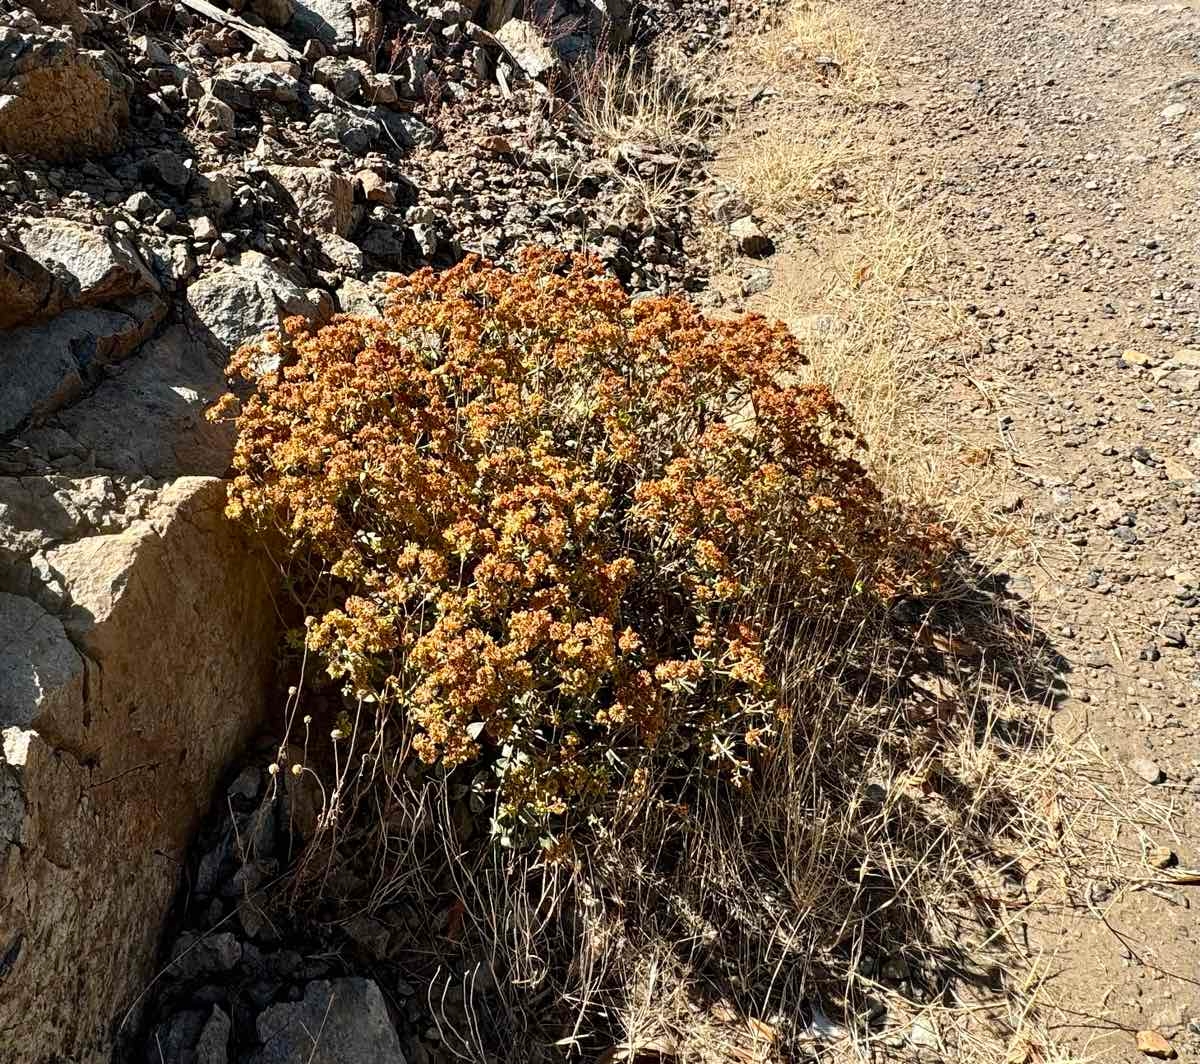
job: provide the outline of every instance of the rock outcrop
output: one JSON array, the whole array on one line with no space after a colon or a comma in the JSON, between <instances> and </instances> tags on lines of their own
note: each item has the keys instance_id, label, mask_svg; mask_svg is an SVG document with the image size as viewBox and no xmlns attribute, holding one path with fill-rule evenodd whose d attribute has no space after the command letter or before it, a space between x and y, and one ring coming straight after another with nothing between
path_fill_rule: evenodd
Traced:
<instances>
[{"instance_id":1,"label":"rock outcrop","mask_svg":"<svg viewBox=\"0 0 1200 1064\"><path fill-rule=\"evenodd\" d=\"M20 506L24 553L41 539L79 536L32 552L28 561L36 576L28 595L0 592L0 712L5 743L0 775L0 1021L6 1062L66 1059L83 1064L109 1059L113 1030L152 977L161 924L178 885L180 863L221 772L261 721L274 633L268 582L255 551L223 517L224 485L216 479L183 477L159 489L144 486L124 496L110 483L60 481L57 492L43 492L35 481L1 512L11 522ZM10 548L9 585L16 581Z\"/></svg>"},{"instance_id":2,"label":"rock outcrop","mask_svg":"<svg viewBox=\"0 0 1200 1064\"><path fill-rule=\"evenodd\" d=\"M257 546L223 516L230 438L228 427L207 423L202 412L225 388L222 368L232 346L277 323L281 313L315 313L314 307L263 258L228 268L207 285L216 314L242 305L240 319L184 320L169 246L138 243L128 227L47 215L21 226L0 249L0 835L0 1059L9 1064L108 1062L122 1020L136 1029L139 997L155 974L163 923L178 889L186 852L222 774L263 722L276 634L269 573ZM248 284L261 302L237 301Z\"/></svg>"},{"instance_id":3,"label":"rock outcrop","mask_svg":"<svg viewBox=\"0 0 1200 1064\"><path fill-rule=\"evenodd\" d=\"M29 13L19 11L13 15L0 15L0 152L34 157L55 162L74 160L115 150L128 123L130 83L103 54L80 50L72 29L41 24ZM57 12L79 25L69 10Z\"/></svg>"}]
</instances>

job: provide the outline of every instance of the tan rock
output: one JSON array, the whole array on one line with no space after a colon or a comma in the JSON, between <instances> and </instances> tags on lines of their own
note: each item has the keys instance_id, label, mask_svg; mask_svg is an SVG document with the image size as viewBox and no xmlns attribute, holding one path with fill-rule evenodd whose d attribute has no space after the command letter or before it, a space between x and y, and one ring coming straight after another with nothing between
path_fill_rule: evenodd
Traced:
<instances>
[{"instance_id":1,"label":"tan rock","mask_svg":"<svg viewBox=\"0 0 1200 1064\"><path fill-rule=\"evenodd\" d=\"M393 205L397 202L394 188L383 178L371 170L362 170L356 176L356 181L362 190L363 197L367 202Z\"/></svg>"},{"instance_id":2,"label":"tan rock","mask_svg":"<svg viewBox=\"0 0 1200 1064\"><path fill-rule=\"evenodd\" d=\"M161 924L178 887L182 858L222 771L260 723L274 640L272 609L258 555L223 515L224 484L211 478L184 478L163 489L144 517L113 534L88 536L46 552L46 569L64 590L58 603L47 590L42 603L0 592L0 720L4 738L0 770L0 949L6 968L0 1012L5 1064L37 1064L52 1059L94 1064L112 1059L112 1037L126 1011L154 973Z\"/></svg>"},{"instance_id":3,"label":"tan rock","mask_svg":"<svg viewBox=\"0 0 1200 1064\"><path fill-rule=\"evenodd\" d=\"M1136 1040L1137 1049L1146 1056L1158 1059L1176 1059L1177 1053L1166 1038L1156 1031L1152 1030L1137 1031Z\"/></svg>"},{"instance_id":4,"label":"tan rock","mask_svg":"<svg viewBox=\"0 0 1200 1064\"><path fill-rule=\"evenodd\" d=\"M10 39L0 59L0 153L30 156L54 162L71 161L117 150L128 121L131 84L103 53L81 52L70 29L30 24L18 16L8 18ZM6 16L0 16L0 28L5 28Z\"/></svg>"},{"instance_id":5,"label":"tan rock","mask_svg":"<svg viewBox=\"0 0 1200 1064\"><path fill-rule=\"evenodd\" d=\"M75 0L23 0L23 4L31 10L43 22L68 26L77 33L85 32L89 24Z\"/></svg>"}]
</instances>

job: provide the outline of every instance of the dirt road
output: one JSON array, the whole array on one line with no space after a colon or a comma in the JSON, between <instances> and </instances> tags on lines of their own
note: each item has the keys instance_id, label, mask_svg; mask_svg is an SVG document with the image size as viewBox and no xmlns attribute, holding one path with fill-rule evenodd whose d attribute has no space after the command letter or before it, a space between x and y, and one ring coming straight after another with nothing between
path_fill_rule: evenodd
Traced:
<instances>
[{"instance_id":1,"label":"dirt road","mask_svg":"<svg viewBox=\"0 0 1200 1064\"><path fill-rule=\"evenodd\" d=\"M1113 819L1131 849L1169 846L1182 866L1197 867L1197 812L1200 795L1200 181L1200 4L1087 3L866 0L864 10L878 30L901 110L886 117L895 162L924 174L926 195L938 206L964 303L983 329L984 345L969 372L992 383L993 410L955 374L940 399L984 437L1001 435L1015 462L1011 506L1033 517L1033 543L1011 567L1070 669L1059 729L1064 735L1087 729L1113 764L1113 793L1152 795L1174 806L1175 839L1121 818L1119 797ZM1059 1035L1107 1061L1141 1060L1132 1032L1155 1027L1186 1057L1200 1046L1200 935L1195 888L1143 890L1116 888L1102 877L1088 887L1090 905L1033 923L1030 942L1055 954L1048 994L1061 1007Z\"/></svg>"}]
</instances>

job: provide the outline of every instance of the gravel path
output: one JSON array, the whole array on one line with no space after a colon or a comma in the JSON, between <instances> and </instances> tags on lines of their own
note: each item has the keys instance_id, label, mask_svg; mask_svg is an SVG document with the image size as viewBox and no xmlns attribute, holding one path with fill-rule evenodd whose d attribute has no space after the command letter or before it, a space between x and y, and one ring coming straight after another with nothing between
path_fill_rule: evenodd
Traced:
<instances>
[{"instance_id":1,"label":"gravel path","mask_svg":"<svg viewBox=\"0 0 1200 1064\"><path fill-rule=\"evenodd\" d=\"M1016 581L1071 667L1060 727L1068 735L1086 729L1112 764L1112 786L1131 803L1148 798L1175 805L1175 835L1123 825L1126 844L1174 849L1181 866L1195 868L1200 778L1200 209L1200 2L1166 4L865 0L862 6L888 47L882 66L899 80L884 96L905 106L883 117L896 163L924 175L930 198L941 205L961 300L978 319L985 342L969 373L992 384L996 405L991 409L957 376L938 397L982 437L1001 437L1018 462L1011 505L1031 517L1035 543L1016 570ZM1200 1047L1200 944L1195 889L1115 890L1100 877L1089 889L1092 906L1030 926L1032 945L1056 952L1048 992L1061 1008L1059 1033L1107 1061L1142 1060L1133 1032L1153 1027L1168 1037L1185 1060Z\"/></svg>"}]
</instances>

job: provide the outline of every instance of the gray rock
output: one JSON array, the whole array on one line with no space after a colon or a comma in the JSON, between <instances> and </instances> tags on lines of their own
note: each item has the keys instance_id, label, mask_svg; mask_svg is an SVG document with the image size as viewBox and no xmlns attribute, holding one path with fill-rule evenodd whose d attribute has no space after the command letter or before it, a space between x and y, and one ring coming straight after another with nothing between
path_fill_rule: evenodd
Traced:
<instances>
[{"instance_id":1,"label":"gray rock","mask_svg":"<svg viewBox=\"0 0 1200 1064\"><path fill-rule=\"evenodd\" d=\"M192 172L178 155L171 151L163 150L153 154L142 163L142 173L145 178L156 182L176 195L182 198L185 194L193 176Z\"/></svg>"},{"instance_id":2,"label":"gray rock","mask_svg":"<svg viewBox=\"0 0 1200 1064\"><path fill-rule=\"evenodd\" d=\"M75 0L25 0L24 6L29 7L42 22L68 26L78 33L86 32L89 24Z\"/></svg>"},{"instance_id":3,"label":"gray rock","mask_svg":"<svg viewBox=\"0 0 1200 1064\"><path fill-rule=\"evenodd\" d=\"M364 268L365 260L362 250L349 240L332 233L320 233L316 235L317 242L323 252L336 268L350 274L360 272Z\"/></svg>"},{"instance_id":4,"label":"gray rock","mask_svg":"<svg viewBox=\"0 0 1200 1064\"><path fill-rule=\"evenodd\" d=\"M195 1064L196 1049L205 1021L204 1013L191 1008L177 1013L156 1027L148 1039L145 1055L145 1064L160 1064L166 1060L174 1064Z\"/></svg>"},{"instance_id":5,"label":"gray rock","mask_svg":"<svg viewBox=\"0 0 1200 1064\"><path fill-rule=\"evenodd\" d=\"M399 94L394 77L388 74L377 73L368 71L363 76L362 94L369 104L390 105L397 103L399 99Z\"/></svg>"},{"instance_id":6,"label":"gray rock","mask_svg":"<svg viewBox=\"0 0 1200 1064\"><path fill-rule=\"evenodd\" d=\"M402 265L405 252L403 239L392 226L380 225L371 228L361 242L363 251L392 265Z\"/></svg>"},{"instance_id":7,"label":"gray rock","mask_svg":"<svg viewBox=\"0 0 1200 1064\"><path fill-rule=\"evenodd\" d=\"M156 1028L150 1037L146 1049L146 1064L227 1064L231 1022L229 1016L215 1004L209 1013L195 1009L188 1009L177 1013Z\"/></svg>"},{"instance_id":8,"label":"gray rock","mask_svg":"<svg viewBox=\"0 0 1200 1064\"><path fill-rule=\"evenodd\" d=\"M430 259L436 254L438 247L438 237L436 228L432 225L420 223L410 226L410 232L414 241L424 258Z\"/></svg>"},{"instance_id":9,"label":"gray rock","mask_svg":"<svg viewBox=\"0 0 1200 1064\"><path fill-rule=\"evenodd\" d=\"M73 714L83 703L84 663L65 633L63 624L31 599L0 592L0 719L5 729L42 726L57 716ZM9 824L0 824L0 838L7 840L19 838Z\"/></svg>"},{"instance_id":10,"label":"gray rock","mask_svg":"<svg viewBox=\"0 0 1200 1064\"><path fill-rule=\"evenodd\" d=\"M159 284L128 237L108 230L60 218L45 218L34 223L20 234L21 244L30 257L56 274L64 283L68 297L72 302L95 305L147 290L158 291Z\"/></svg>"},{"instance_id":11,"label":"gray rock","mask_svg":"<svg viewBox=\"0 0 1200 1064\"><path fill-rule=\"evenodd\" d=\"M203 97L197 104L197 118L202 129L212 132L233 133L236 126L236 118L233 108L215 95L210 94Z\"/></svg>"},{"instance_id":12,"label":"gray rock","mask_svg":"<svg viewBox=\"0 0 1200 1064\"><path fill-rule=\"evenodd\" d=\"M218 71L211 81L211 94L230 105L242 109L251 109L258 105L257 101L266 100L287 104L299 103L301 89L296 66L286 62L246 62L233 64Z\"/></svg>"},{"instance_id":13,"label":"gray rock","mask_svg":"<svg viewBox=\"0 0 1200 1064\"><path fill-rule=\"evenodd\" d=\"M0 478L0 590L23 595L33 594L30 560L37 552L46 550L59 543L85 535L119 532L142 515L152 493L143 487L130 488L107 476L26 476Z\"/></svg>"},{"instance_id":14,"label":"gray rock","mask_svg":"<svg viewBox=\"0 0 1200 1064\"><path fill-rule=\"evenodd\" d=\"M262 1047L252 1058L253 1064L406 1064L395 1029L392 1024L382 995L374 982L360 978L345 978L332 981L316 981L307 986L302 1002L273 1005L258 1017L256 1028Z\"/></svg>"},{"instance_id":15,"label":"gray rock","mask_svg":"<svg viewBox=\"0 0 1200 1064\"><path fill-rule=\"evenodd\" d=\"M191 982L230 972L241 960L242 948L236 937L228 931L197 937L190 934L183 934L176 943L171 963L167 970L168 978L184 982Z\"/></svg>"},{"instance_id":16,"label":"gray rock","mask_svg":"<svg viewBox=\"0 0 1200 1064\"><path fill-rule=\"evenodd\" d=\"M255 765L247 765L239 774L226 792L231 799L241 799L246 802L253 802L257 799L262 777L261 771Z\"/></svg>"},{"instance_id":17,"label":"gray rock","mask_svg":"<svg viewBox=\"0 0 1200 1064\"><path fill-rule=\"evenodd\" d=\"M510 19L495 31L495 36L521 70L532 79L540 79L560 66L559 57L547 41L541 30L531 22L521 19Z\"/></svg>"},{"instance_id":18,"label":"gray rock","mask_svg":"<svg viewBox=\"0 0 1200 1064\"><path fill-rule=\"evenodd\" d=\"M223 266L203 276L188 288L186 302L193 323L201 328L207 337L215 341L225 357L243 344L260 336L267 330L278 326L282 319L293 314L317 318L319 311L302 288L289 279L262 254L247 251L234 263Z\"/></svg>"},{"instance_id":19,"label":"gray rock","mask_svg":"<svg viewBox=\"0 0 1200 1064\"><path fill-rule=\"evenodd\" d=\"M76 398L81 393L85 380L101 368L122 359L145 338L165 313L166 305L156 299L145 310L145 319L114 310L78 309L66 312L44 325L16 329L8 333L0 350L0 432L11 431L28 417L43 417Z\"/></svg>"},{"instance_id":20,"label":"gray rock","mask_svg":"<svg viewBox=\"0 0 1200 1064\"><path fill-rule=\"evenodd\" d=\"M375 107L371 113L382 128L383 134L402 148L409 149L416 147L431 147L438 142L438 132L414 115L403 112L394 112L381 107Z\"/></svg>"},{"instance_id":21,"label":"gray rock","mask_svg":"<svg viewBox=\"0 0 1200 1064\"><path fill-rule=\"evenodd\" d=\"M283 27L292 19L294 12L293 0L250 0L247 6L249 10L269 26L277 28Z\"/></svg>"},{"instance_id":22,"label":"gray rock","mask_svg":"<svg viewBox=\"0 0 1200 1064\"><path fill-rule=\"evenodd\" d=\"M123 208L138 217L145 217L158 209L153 197L144 191L137 191L124 201Z\"/></svg>"},{"instance_id":23,"label":"gray rock","mask_svg":"<svg viewBox=\"0 0 1200 1064\"><path fill-rule=\"evenodd\" d=\"M305 228L346 237L354 227L355 217L353 183L348 177L320 167L272 166L267 168L272 178L287 195Z\"/></svg>"},{"instance_id":24,"label":"gray rock","mask_svg":"<svg viewBox=\"0 0 1200 1064\"><path fill-rule=\"evenodd\" d=\"M358 154L366 153L382 133L382 127L379 122L363 114L351 113L334 113L326 111L317 115L309 125L310 133L321 140L339 143L349 151Z\"/></svg>"},{"instance_id":25,"label":"gray rock","mask_svg":"<svg viewBox=\"0 0 1200 1064\"><path fill-rule=\"evenodd\" d=\"M298 36L315 38L332 51L347 53L355 51L372 39L379 27L379 10L370 0L296 0L292 28Z\"/></svg>"},{"instance_id":26,"label":"gray rock","mask_svg":"<svg viewBox=\"0 0 1200 1064\"><path fill-rule=\"evenodd\" d=\"M350 313L375 318L382 318L381 308L386 302L385 293L377 287L352 277L348 277L337 291L336 295L339 308L344 313Z\"/></svg>"},{"instance_id":27,"label":"gray rock","mask_svg":"<svg viewBox=\"0 0 1200 1064\"><path fill-rule=\"evenodd\" d=\"M228 1045L232 1027L230 1018L219 1006L214 1005L208 1019L205 1023L196 1046L194 1064L228 1064Z\"/></svg>"},{"instance_id":28,"label":"gray rock","mask_svg":"<svg viewBox=\"0 0 1200 1064\"><path fill-rule=\"evenodd\" d=\"M612 50L618 50L628 44L632 35L631 17L632 6L629 0L588 0L589 32L594 47L603 53Z\"/></svg>"},{"instance_id":29,"label":"gray rock","mask_svg":"<svg viewBox=\"0 0 1200 1064\"><path fill-rule=\"evenodd\" d=\"M92 454L100 467L136 476L169 477L189 473L223 476L228 466L232 440L232 425L207 421L204 411L225 392L224 356L213 352L210 343L191 337L183 325L174 326L145 345L139 357L126 364L119 376L106 380L90 394L56 415L45 428L23 434L32 447L55 432L77 440L84 454Z\"/></svg>"},{"instance_id":30,"label":"gray rock","mask_svg":"<svg viewBox=\"0 0 1200 1064\"><path fill-rule=\"evenodd\" d=\"M212 220L206 216L201 216L191 221L190 226L194 237L200 242L212 242L220 238L220 231Z\"/></svg>"},{"instance_id":31,"label":"gray rock","mask_svg":"<svg viewBox=\"0 0 1200 1064\"><path fill-rule=\"evenodd\" d=\"M89 534L84 530L46 552L38 565L69 591L60 621L65 634L26 598L0 598L0 653L17 667L0 678L4 730L0 777L0 895L7 975L0 1003L1 1055L6 1063L55 1059L91 1064L113 1059L113 1017L122 1014L159 972L160 929L180 886L179 867L161 854L185 852L224 769L262 722L274 640L270 595L251 543L222 516L227 493L221 481L185 477L156 491L145 515L117 533ZM69 1009L64 1013L63 988L70 986ZM150 770L160 765L171 779Z\"/></svg>"},{"instance_id":32,"label":"gray rock","mask_svg":"<svg viewBox=\"0 0 1200 1064\"><path fill-rule=\"evenodd\" d=\"M133 39L133 47L152 65L161 66L169 65L171 61L170 55L159 42L150 37L144 35Z\"/></svg>"},{"instance_id":33,"label":"gray rock","mask_svg":"<svg viewBox=\"0 0 1200 1064\"><path fill-rule=\"evenodd\" d=\"M357 94L362 83L363 75L366 70L366 65L358 60L332 56L327 56L314 63L313 73L318 82L328 88L340 99L349 99Z\"/></svg>"},{"instance_id":34,"label":"gray rock","mask_svg":"<svg viewBox=\"0 0 1200 1064\"><path fill-rule=\"evenodd\" d=\"M58 311L64 294L62 286L52 272L21 249L0 244L0 329L6 329L51 316Z\"/></svg>"},{"instance_id":35,"label":"gray rock","mask_svg":"<svg viewBox=\"0 0 1200 1064\"><path fill-rule=\"evenodd\" d=\"M423 97L425 80L430 70L429 57L418 50L413 50L403 58L393 73L395 87L400 95L409 99L419 99Z\"/></svg>"}]
</instances>

